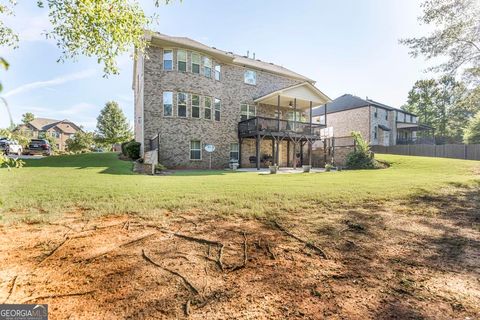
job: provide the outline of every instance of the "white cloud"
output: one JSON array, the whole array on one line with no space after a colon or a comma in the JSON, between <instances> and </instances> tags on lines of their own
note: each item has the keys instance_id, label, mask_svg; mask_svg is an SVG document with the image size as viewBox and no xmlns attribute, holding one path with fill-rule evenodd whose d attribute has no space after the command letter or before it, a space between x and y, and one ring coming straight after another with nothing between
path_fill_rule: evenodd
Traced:
<instances>
[{"instance_id":1,"label":"white cloud","mask_svg":"<svg viewBox=\"0 0 480 320\"><path fill-rule=\"evenodd\" d=\"M39 81L28 83L20 86L5 93L4 97L11 97L11 96L27 92L33 90L43 88L48 88L66 83L71 81L83 79L88 78L96 74L95 68L73 73L60 76L49 80Z\"/></svg>"}]
</instances>

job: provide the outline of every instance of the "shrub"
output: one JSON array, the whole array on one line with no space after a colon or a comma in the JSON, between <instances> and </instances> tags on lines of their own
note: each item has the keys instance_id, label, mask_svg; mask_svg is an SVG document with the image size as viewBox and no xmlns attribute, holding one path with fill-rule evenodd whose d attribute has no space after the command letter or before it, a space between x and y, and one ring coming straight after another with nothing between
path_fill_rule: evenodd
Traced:
<instances>
[{"instance_id":1,"label":"shrub","mask_svg":"<svg viewBox=\"0 0 480 320\"><path fill-rule=\"evenodd\" d=\"M162 171L166 170L167 168L163 165L159 163L155 166L155 171L159 172Z\"/></svg>"},{"instance_id":2,"label":"shrub","mask_svg":"<svg viewBox=\"0 0 480 320\"><path fill-rule=\"evenodd\" d=\"M330 172L331 170L334 166L331 164L326 164L325 166L325 170L326 172Z\"/></svg>"},{"instance_id":3,"label":"shrub","mask_svg":"<svg viewBox=\"0 0 480 320\"><path fill-rule=\"evenodd\" d=\"M128 156L127 152L125 147L131 142L134 142L134 140L130 140L132 141L128 141L121 143L121 151L124 156Z\"/></svg>"},{"instance_id":4,"label":"shrub","mask_svg":"<svg viewBox=\"0 0 480 320\"><path fill-rule=\"evenodd\" d=\"M347 168L352 169L370 169L377 168L376 162L373 154L370 150L370 147L368 143L362 136L359 132L352 132L352 136L355 142L356 150L352 152L347 155L346 164Z\"/></svg>"},{"instance_id":5,"label":"shrub","mask_svg":"<svg viewBox=\"0 0 480 320\"><path fill-rule=\"evenodd\" d=\"M125 150L128 157L133 160L136 160L140 158L140 148L141 144L140 143L135 141L131 141L125 146Z\"/></svg>"}]
</instances>

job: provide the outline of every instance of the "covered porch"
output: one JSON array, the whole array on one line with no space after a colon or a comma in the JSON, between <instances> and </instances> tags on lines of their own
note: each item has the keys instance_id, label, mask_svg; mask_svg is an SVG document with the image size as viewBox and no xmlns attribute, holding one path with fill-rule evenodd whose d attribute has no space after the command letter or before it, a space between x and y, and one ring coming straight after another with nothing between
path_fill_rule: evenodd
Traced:
<instances>
[{"instance_id":1,"label":"covered porch","mask_svg":"<svg viewBox=\"0 0 480 320\"><path fill-rule=\"evenodd\" d=\"M321 129L325 128L325 123L312 123L312 109L331 100L309 82L300 84L276 91L253 100L258 109L264 106L275 107L275 117L256 116L239 122L238 126L239 148L239 163L241 167L255 167L258 171L262 167L273 165L290 167L294 169L300 165L312 165L312 146L316 141L321 140ZM282 110L288 110L289 118L282 117Z\"/></svg>"},{"instance_id":2,"label":"covered porch","mask_svg":"<svg viewBox=\"0 0 480 320\"><path fill-rule=\"evenodd\" d=\"M397 135L396 144L402 145L413 144L435 144L435 140L434 129L431 127L423 124L415 123L397 123Z\"/></svg>"}]
</instances>

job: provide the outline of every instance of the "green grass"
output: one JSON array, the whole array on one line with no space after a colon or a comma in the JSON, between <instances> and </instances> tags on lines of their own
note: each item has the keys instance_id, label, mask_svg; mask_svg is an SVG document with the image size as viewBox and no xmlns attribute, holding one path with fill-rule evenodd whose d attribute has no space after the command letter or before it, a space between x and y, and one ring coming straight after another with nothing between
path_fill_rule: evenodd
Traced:
<instances>
[{"instance_id":1,"label":"green grass","mask_svg":"<svg viewBox=\"0 0 480 320\"><path fill-rule=\"evenodd\" d=\"M448 159L383 155L376 156L391 163L391 167L387 169L287 175L261 175L254 173L219 171L180 171L173 175L159 176L136 175L131 172L132 163L118 160L115 153L93 153L71 156L59 156L27 161L24 168L13 170L0 169L0 200L3 204L0 212L5 222L19 215L40 214L47 218L71 210L85 210L94 214L122 213L156 215L160 212L194 210L218 214L238 214L252 216L277 215L287 212L300 212L307 209L330 208L340 205L348 206L366 202L405 198L421 193L435 192L443 188L473 184L479 182L480 162Z\"/></svg>"}]
</instances>

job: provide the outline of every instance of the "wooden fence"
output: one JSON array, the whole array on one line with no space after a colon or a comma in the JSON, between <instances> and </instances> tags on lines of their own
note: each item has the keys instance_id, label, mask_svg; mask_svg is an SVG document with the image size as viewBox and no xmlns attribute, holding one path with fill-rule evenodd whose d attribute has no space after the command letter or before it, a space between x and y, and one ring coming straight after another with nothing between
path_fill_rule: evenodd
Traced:
<instances>
[{"instance_id":1,"label":"wooden fence","mask_svg":"<svg viewBox=\"0 0 480 320\"><path fill-rule=\"evenodd\" d=\"M480 160L480 144L451 144L439 145L417 144L410 145L379 146L372 146L372 151L378 153L405 155L415 156L438 157L474 160Z\"/></svg>"}]
</instances>

